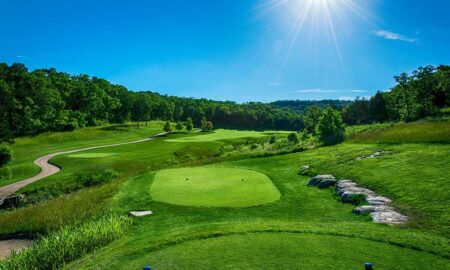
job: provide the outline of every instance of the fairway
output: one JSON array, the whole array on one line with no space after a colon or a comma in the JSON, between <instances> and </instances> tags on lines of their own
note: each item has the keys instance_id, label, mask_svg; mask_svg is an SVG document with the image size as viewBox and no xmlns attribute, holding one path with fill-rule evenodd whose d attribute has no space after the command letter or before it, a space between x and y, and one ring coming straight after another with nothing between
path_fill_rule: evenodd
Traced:
<instances>
[{"instance_id":1,"label":"fairway","mask_svg":"<svg viewBox=\"0 0 450 270\"><path fill-rule=\"evenodd\" d=\"M73 154L68 156L68 157L73 158L99 158L113 156L117 154L115 153L84 153L82 154Z\"/></svg>"},{"instance_id":2,"label":"fairway","mask_svg":"<svg viewBox=\"0 0 450 270\"><path fill-rule=\"evenodd\" d=\"M235 139L239 138L254 137L263 137L268 135L263 132L251 131L226 130L222 129L218 129L213 132L202 135L187 137L165 140L171 142L180 142L184 143L193 142L204 142L220 140Z\"/></svg>"},{"instance_id":3,"label":"fairway","mask_svg":"<svg viewBox=\"0 0 450 270\"><path fill-rule=\"evenodd\" d=\"M172 204L190 206L217 207L249 207L269 203L278 200L281 195L270 179L265 175L255 171L235 168L213 167L198 167L194 168L170 169L161 171L156 174L151 189L151 195L153 200Z\"/></svg>"},{"instance_id":4,"label":"fairway","mask_svg":"<svg viewBox=\"0 0 450 270\"><path fill-rule=\"evenodd\" d=\"M133 261L131 265L136 269L141 265L149 263L156 269L328 269L364 269L364 262L373 262L375 269L447 269L448 260L441 257L414 250L362 239L322 235L283 233L252 233L243 235L234 235L208 239L190 241L151 253L144 258Z\"/></svg>"}]
</instances>

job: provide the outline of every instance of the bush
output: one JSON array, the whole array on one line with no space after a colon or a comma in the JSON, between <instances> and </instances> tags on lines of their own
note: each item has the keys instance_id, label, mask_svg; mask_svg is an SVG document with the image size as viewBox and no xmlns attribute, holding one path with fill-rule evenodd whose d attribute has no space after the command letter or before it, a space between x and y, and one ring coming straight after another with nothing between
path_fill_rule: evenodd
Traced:
<instances>
[{"instance_id":1,"label":"bush","mask_svg":"<svg viewBox=\"0 0 450 270\"><path fill-rule=\"evenodd\" d=\"M0 149L0 167L10 164L13 160L13 153L9 146L1 146Z\"/></svg>"},{"instance_id":2,"label":"bush","mask_svg":"<svg viewBox=\"0 0 450 270\"><path fill-rule=\"evenodd\" d=\"M76 183L82 184L84 187L88 187L102 184L110 181L118 177L119 173L113 170L109 169L105 170L104 170L89 172L82 172L74 174L74 176Z\"/></svg>"},{"instance_id":3,"label":"bush","mask_svg":"<svg viewBox=\"0 0 450 270\"><path fill-rule=\"evenodd\" d=\"M166 121L165 126L164 124L163 130L166 132L171 132L172 130L172 129L171 125L169 121Z\"/></svg>"},{"instance_id":4,"label":"bush","mask_svg":"<svg viewBox=\"0 0 450 270\"><path fill-rule=\"evenodd\" d=\"M271 136L269 142L269 144L274 144L276 141L276 137L275 136Z\"/></svg>"},{"instance_id":5,"label":"bush","mask_svg":"<svg viewBox=\"0 0 450 270\"><path fill-rule=\"evenodd\" d=\"M319 120L319 122L316 127L317 134L319 134L319 139L326 145L331 145L339 143L344 140L345 126L344 126L341 114L337 111L330 107L323 112L323 113Z\"/></svg>"},{"instance_id":6,"label":"bush","mask_svg":"<svg viewBox=\"0 0 450 270\"><path fill-rule=\"evenodd\" d=\"M296 133L290 133L288 136L288 141L295 144L299 143L299 141Z\"/></svg>"},{"instance_id":7,"label":"bush","mask_svg":"<svg viewBox=\"0 0 450 270\"><path fill-rule=\"evenodd\" d=\"M251 150L254 150L258 148L258 145L256 144L252 144L250 147Z\"/></svg>"},{"instance_id":8,"label":"bush","mask_svg":"<svg viewBox=\"0 0 450 270\"><path fill-rule=\"evenodd\" d=\"M0 168L0 181L2 180L6 180L11 179L13 174L12 175L12 171L10 167L9 166L5 166Z\"/></svg>"},{"instance_id":9,"label":"bush","mask_svg":"<svg viewBox=\"0 0 450 270\"><path fill-rule=\"evenodd\" d=\"M61 269L64 265L81 257L123 236L127 227L131 224L131 219L112 216L106 216L97 220L86 223L80 226L68 226L61 229L36 242L35 244L19 253L13 253L10 257L5 260L0 261L0 269Z\"/></svg>"}]
</instances>

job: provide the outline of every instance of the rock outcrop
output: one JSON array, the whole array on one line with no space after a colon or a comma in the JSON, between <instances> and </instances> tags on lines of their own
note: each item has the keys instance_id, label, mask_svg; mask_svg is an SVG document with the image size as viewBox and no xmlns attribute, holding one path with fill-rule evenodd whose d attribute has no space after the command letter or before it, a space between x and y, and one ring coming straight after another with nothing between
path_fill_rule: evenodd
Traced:
<instances>
[{"instance_id":1,"label":"rock outcrop","mask_svg":"<svg viewBox=\"0 0 450 270\"><path fill-rule=\"evenodd\" d=\"M351 180L338 180L332 175L318 175L309 180L308 186L316 186L320 188L324 188L334 186L337 194L343 203L352 203L359 206L352 211L356 214L369 214L371 217L373 222L377 223L392 224L403 224L407 222L407 217L398 212L390 205L391 201L390 199L379 195L373 191L369 189L361 187Z\"/></svg>"}]
</instances>

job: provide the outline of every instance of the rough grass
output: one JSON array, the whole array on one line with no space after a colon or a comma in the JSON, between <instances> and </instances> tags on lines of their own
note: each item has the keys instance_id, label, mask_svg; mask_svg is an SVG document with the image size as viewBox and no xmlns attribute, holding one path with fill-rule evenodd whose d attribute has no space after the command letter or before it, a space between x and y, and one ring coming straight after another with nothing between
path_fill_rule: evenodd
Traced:
<instances>
[{"instance_id":1,"label":"rough grass","mask_svg":"<svg viewBox=\"0 0 450 270\"><path fill-rule=\"evenodd\" d=\"M422 121L420 122L395 124L395 125L389 128L385 128L370 130L367 132L360 132L350 136L348 141L356 143L385 143L389 144L412 143L450 143L450 121L446 121L428 122Z\"/></svg>"},{"instance_id":2,"label":"rough grass","mask_svg":"<svg viewBox=\"0 0 450 270\"><path fill-rule=\"evenodd\" d=\"M130 223L130 220L112 216L106 216L97 220L88 222L80 226L67 226L39 240L30 247L25 249L18 254L14 253L10 257L5 260L0 261L0 269L5 270L17 269L18 270L27 270L34 269L39 270L56 269L60 269L67 263L82 257L82 256L123 236L127 227Z\"/></svg>"},{"instance_id":3,"label":"rough grass","mask_svg":"<svg viewBox=\"0 0 450 270\"><path fill-rule=\"evenodd\" d=\"M198 167L196 168L168 169L160 171L155 175L155 179L151 188L151 196L153 200L163 202L180 205L212 207L248 207L273 202L280 198L280 194L269 178L264 174L251 170L222 167Z\"/></svg>"},{"instance_id":4,"label":"rough grass","mask_svg":"<svg viewBox=\"0 0 450 270\"><path fill-rule=\"evenodd\" d=\"M46 233L68 224L80 224L95 217L104 212L109 210L108 202L117 190L118 181L101 186L82 190L78 192L40 203L13 210L0 212L0 235L9 235L25 233Z\"/></svg>"}]
</instances>

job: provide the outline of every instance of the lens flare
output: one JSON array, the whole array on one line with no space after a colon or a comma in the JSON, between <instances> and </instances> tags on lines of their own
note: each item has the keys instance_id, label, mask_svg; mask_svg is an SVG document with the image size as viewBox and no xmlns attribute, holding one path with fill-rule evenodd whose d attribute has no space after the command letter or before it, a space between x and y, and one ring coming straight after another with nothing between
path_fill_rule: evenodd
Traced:
<instances>
[{"instance_id":1,"label":"lens flare","mask_svg":"<svg viewBox=\"0 0 450 270\"><path fill-rule=\"evenodd\" d=\"M313 43L322 42L332 42L337 58L342 66L343 62L339 40L339 34L346 32L352 23L350 18L357 17L367 22L372 21L372 16L360 6L361 1L355 0L269 0L264 2L257 8L266 13L274 11L283 16L282 20L287 23L289 29L286 40L285 54L282 65L285 66L295 48L300 38L304 41Z\"/></svg>"}]
</instances>

